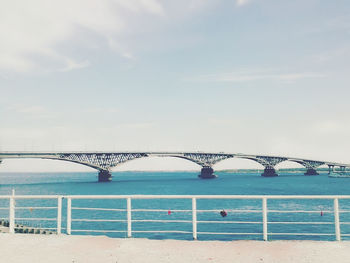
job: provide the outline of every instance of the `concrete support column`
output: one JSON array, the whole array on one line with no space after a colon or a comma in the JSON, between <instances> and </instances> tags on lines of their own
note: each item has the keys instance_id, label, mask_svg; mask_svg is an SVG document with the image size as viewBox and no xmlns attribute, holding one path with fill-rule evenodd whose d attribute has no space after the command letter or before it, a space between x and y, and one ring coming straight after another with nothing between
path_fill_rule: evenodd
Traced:
<instances>
[{"instance_id":1,"label":"concrete support column","mask_svg":"<svg viewBox=\"0 0 350 263\"><path fill-rule=\"evenodd\" d=\"M279 175L276 172L276 171L273 166L268 166L266 167L265 167L264 171L261 175L261 176L268 177L275 177Z\"/></svg>"},{"instance_id":2,"label":"concrete support column","mask_svg":"<svg viewBox=\"0 0 350 263\"><path fill-rule=\"evenodd\" d=\"M98 182L110 182L112 180L112 176L110 171L106 170L100 170L98 176Z\"/></svg>"},{"instance_id":3,"label":"concrete support column","mask_svg":"<svg viewBox=\"0 0 350 263\"><path fill-rule=\"evenodd\" d=\"M329 167L329 173L327 174L331 174L331 172L334 172L334 165L328 165Z\"/></svg>"},{"instance_id":4,"label":"concrete support column","mask_svg":"<svg viewBox=\"0 0 350 263\"><path fill-rule=\"evenodd\" d=\"M205 179L212 179L217 177L214 173L214 172L213 168L209 167L210 166L206 166L201 169L201 173L197 176L200 178Z\"/></svg>"},{"instance_id":5,"label":"concrete support column","mask_svg":"<svg viewBox=\"0 0 350 263\"><path fill-rule=\"evenodd\" d=\"M306 175L318 175L319 173L315 170L317 169L311 168L307 168L307 171L303 174Z\"/></svg>"}]
</instances>

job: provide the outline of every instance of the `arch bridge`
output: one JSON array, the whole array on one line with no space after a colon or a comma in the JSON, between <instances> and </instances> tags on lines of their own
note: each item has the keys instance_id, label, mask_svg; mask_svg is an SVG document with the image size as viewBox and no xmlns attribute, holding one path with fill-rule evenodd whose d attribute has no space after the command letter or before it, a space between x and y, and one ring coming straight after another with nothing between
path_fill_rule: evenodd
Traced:
<instances>
[{"instance_id":1,"label":"arch bridge","mask_svg":"<svg viewBox=\"0 0 350 263\"><path fill-rule=\"evenodd\" d=\"M279 156L256 155L252 155L229 153L189 152L0 152L0 164L3 159L26 158L33 158L57 160L67 161L87 166L95 169L99 171L98 176L98 182L105 182L110 181L112 177L111 173L111 169L121 164L135 159L147 157L171 157L184 159L195 163L202 167L199 177L204 179L215 178L213 166L219 162L226 159L233 158L247 159L260 163L264 168L264 172L260 175L268 177L278 176L275 169L276 165L285 161L297 162L306 168L305 175L317 175L317 168L322 165L327 165L329 168L329 173L337 168L344 172L346 168L350 168L350 164L346 164L331 162Z\"/></svg>"}]
</instances>

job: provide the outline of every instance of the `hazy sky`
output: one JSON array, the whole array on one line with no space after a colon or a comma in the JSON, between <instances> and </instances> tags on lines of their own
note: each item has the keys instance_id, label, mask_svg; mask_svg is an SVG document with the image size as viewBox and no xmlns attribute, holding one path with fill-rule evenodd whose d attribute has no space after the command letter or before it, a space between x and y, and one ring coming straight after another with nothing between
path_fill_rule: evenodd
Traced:
<instances>
[{"instance_id":1,"label":"hazy sky","mask_svg":"<svg viewBox=\"0 0 350 263\"><path fill-rule=\"evenodd\" d=\"M322 0L185 0L170 1L150 0L62 0L58 1L40 0L0 1L0 150L5 151L73 150L154 151L218 151L291 156L350 163L350 91L349 87L350 61L350 2L345 0L330 1ZM0 167L0 171L66 167L67 163L5 160ZM160 162L166 169L197 167L182 160L173 160L140 161L141 167L151 167Z\"/></svg>"}]
</instances>

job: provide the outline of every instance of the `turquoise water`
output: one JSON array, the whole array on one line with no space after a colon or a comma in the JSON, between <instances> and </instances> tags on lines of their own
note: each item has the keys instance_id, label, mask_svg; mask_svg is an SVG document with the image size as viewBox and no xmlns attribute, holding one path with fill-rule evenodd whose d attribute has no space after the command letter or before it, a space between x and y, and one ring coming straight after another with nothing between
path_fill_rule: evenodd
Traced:
<instances>
[{"instance_id":1,"label":"turquoise water","mask_svg":"<svg viewBox=\"0 0 350 263\"><path fill-rule=\"evenodd\" d=\"M100 195L150 194L155 195L216 195L220 194L235 195L343 195L350 195L350 178L330 178L325 174L314 176L306 176L296 173L282 174L278 177L270 178L261 177L258 173L231 173L217 172L219 178L208 180L199 179L196 172L118 172L113 174L113 181L109 183L98 183L96 173L0 173L0 194L10 194L12 189L21 194ZM269 210L302 210L313 211L313 213L285 213L269 212L267 221L272 222L268 227L270 233L314 233L330 235L315 235L311 237L304 236L272 235L268 239L299 239L334 240L334 229L333 200L327 200L285 201L277 200L269 200L268 205ZM243 221L262 222L261 200L197 200L198 210L210 209L217 210L212 212L198 212L198 221ZM192 214L188 212L176 212L176 210L191 210L191 200L133 200L132 209L160 209L164 211L153 212L135 211L132 215L133 220L149 219L154 220L179 220L192 221ZM262 239L262 224L224 224L198 223L198 232L243 233L261 233L257 235L219 235L199 234L198 238L202 240L215 239L223 240L242 239ZM126 237L126 222L87 222L73 221L72 226L73 230L96 230L125 231L120 233L112 232L101 233L83 232L72 232L82 234L104 234L115 237ZM56 206L56 201L50 200L39 201L27 200L18 200L15 206L29 208L16 210L16 218L41 217L50 217L55 218L57 212L53 210L30 209L31 206ZM133 231L168 230L192 231L192 223L133 222ZM72 219L126 219L126 213L122 211L108 211L72 210ZM126 209L126 200L73 200L73 207L92 207ZM185 239L192 239L192 233L177 234L173 233L148 233L134 232L132 236L162 239L166 238ZM40 222L23 220L22 224L40 227L55 227L55 222ZM286 221L300 222L302 221L330 223L321 225L303 224L284 225L276 223ZM350 210L350 201L340 200L340 210ZM341 221L350 221L350 213L340 213ZM259 210L255 213L244 213L231 211L241 209ZM350 227L341 225L342 235L350 234ZM63 201L63 227L65 227L66 201ZM8 218L8 210L0 210L0 218ZM223 209L229 213L224 219L218 212ZM6 206L8 201L4 199L0 206Z\"/></svg>"}]
</instances>

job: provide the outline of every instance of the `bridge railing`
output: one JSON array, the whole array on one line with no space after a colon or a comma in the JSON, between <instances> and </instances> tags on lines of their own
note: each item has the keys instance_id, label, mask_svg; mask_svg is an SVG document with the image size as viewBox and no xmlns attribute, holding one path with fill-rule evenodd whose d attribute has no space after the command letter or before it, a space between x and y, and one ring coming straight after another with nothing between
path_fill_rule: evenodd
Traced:
<instances>
[{"instance_id":1,"label":"bridge railing","mask_svg":"<svg viewBox=\"0 0 350 263\"><path fill-rule=\"evenodd\" d=\"M350 236L350 196L298 196L284 195L278 196L260 195L166 195L71 195L67 196L49 195L11 195L9 196L0 196L0 200L8 200L0 208L0 212L8 212L6 216L2 213L0 218L8 219L10 233L22 233L19 229L27 228L61 234L63 229L67 235L76 233L89 234L117 234L121 237L138 237L143 235L154 238L207 239L218 239L225 235L225 240L236 239L258 239L262 240L279 239L295 239L299 237L315 239L328 238L327 240L340 240ZM37 222L34 227L31 222ZM30 202L25 205L24 201Z\"/></svg>"}]
</instances>

